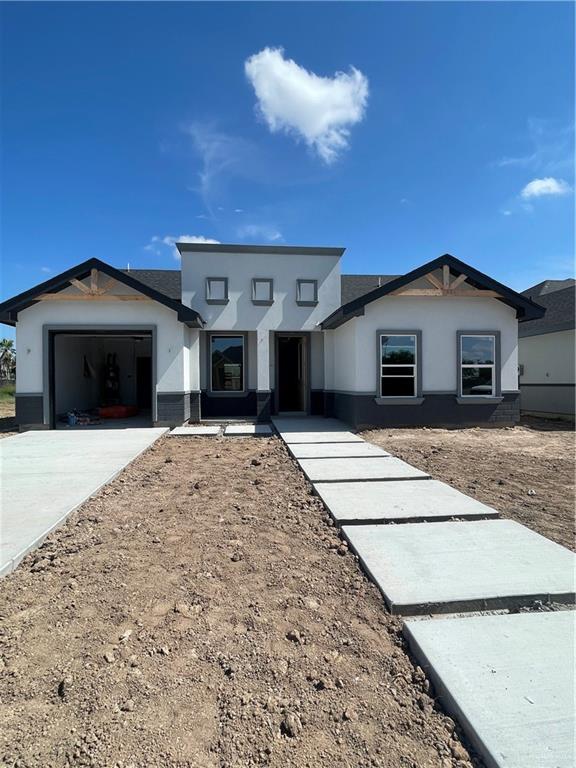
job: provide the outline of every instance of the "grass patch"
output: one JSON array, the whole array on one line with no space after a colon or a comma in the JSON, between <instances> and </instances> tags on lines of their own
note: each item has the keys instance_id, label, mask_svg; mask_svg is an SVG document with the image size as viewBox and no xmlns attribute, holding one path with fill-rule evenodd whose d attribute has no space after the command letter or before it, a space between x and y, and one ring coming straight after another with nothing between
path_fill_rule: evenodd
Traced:
<instances>
[{"instance_id":1,"label":"grass patch","mask_svg":"<svg viewBox=\"0 0 576 768\"><path fill-rule=\"evenodd\" d=\"M4 384L0 389L0 401L5 402L10 402L14 400L15 394L15 384Z\"/></svg>"}]
</instances>

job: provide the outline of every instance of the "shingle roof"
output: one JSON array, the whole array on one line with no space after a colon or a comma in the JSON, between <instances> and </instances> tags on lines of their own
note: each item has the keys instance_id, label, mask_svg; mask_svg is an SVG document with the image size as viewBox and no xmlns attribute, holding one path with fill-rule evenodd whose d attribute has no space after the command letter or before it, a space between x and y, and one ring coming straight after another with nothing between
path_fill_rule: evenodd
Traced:
<instances>
[{"instance_id":1,"label":"shingle roof","mask_svg":"<svg viewBox=\"0 0 576 768\"><path fill-rule=\"evenodd\" d=\"M181 301L181 270L153 269L131 269L129 270L120 270L168 297L176 300Z\"/></svg>"},{"instance_id":2,"label":"shingle roof","mask_svg":"<svg viewBox=\"0 0 576 768\"><path fill-rule=\"evenodd\" d=\"M545 280L523 291L522 294L532 299L536 299L540 296L567 288L576 284L576 280L572 278L561 280Z\"/></svg>"},{"instance_id":3,"label":"shingle roof","mask_svg":"<svg viewBox=\"0 0 576 768\"><path fill-rule=\"evenodd\" d=\"M541 318L528 321L519 325L519 337L526 337L565 330L575 329L575 308L576 286L574 284L564 289L541 293L536 299L538 304L546 309L545 315ZM545 281L549 282L565 282L563 281Z\"/></svg>"},{"instance_id":4,"label":"shingle roof","mask_svg":"<svg viewBox=\"0 0 576 768\"><path fill-rule=\"evenodd\" d=\"M354 274L341 275L341 304L345 304L356 299L398 277L397 275L376 275Z\"/></svg>"}]
</instances>

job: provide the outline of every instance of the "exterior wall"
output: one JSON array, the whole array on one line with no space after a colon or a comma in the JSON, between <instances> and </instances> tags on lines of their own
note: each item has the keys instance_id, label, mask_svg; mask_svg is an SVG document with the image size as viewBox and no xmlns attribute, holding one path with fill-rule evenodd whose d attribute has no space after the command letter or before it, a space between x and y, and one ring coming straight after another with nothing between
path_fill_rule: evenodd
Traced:
<instances>
[{"instance_id":1,"label":"exterior wall","mask_svg":"<svg viewBox=\"0 0 576 768\"><path fill-rule=\"evenodd\" d=\"M190 371L184 372L190 356L186 342L188 329L178 320L175 312L153 301L109 302L54 301L37 303L19 313L16 329L16 342L19 353L16 382L17 418L21 425L49 423L47 400L48 384L46 376L45 326L55 327L62 326L72 329L96 327L102 329L108 327L112 330L124 327L154 327L156 336L156 389L158 397L157 422L169 424L177 423L183 408L163 408L164 395L178 395L181 401L189 391ZM29 422L29 413L33 410L36 418L40 409L38 403L39 397L44 399L42 422Z\"/></svg>"},{"instance_id":2,"label":"exterior wall","mask_svg":"<svg viewBox=\"0 0 576 768\"><path fill-rule=\"evenodd\" d=\"M353 319L331 332L333 338L325 345L332 350L326 355L327 410L357 426L375 424L477 423L492 421L514 421L518 419L517 346L517 322L514 310L495 299L387 296L366 306L364 315ZM377 404L377 334L379 330L395 331L418 330L422 332L421 366L423 402ZM501 361L500 385L502 397L479 402L470 400L464 403L457 399L458 379L457 331L494 331L500 333Z\"/></svg>"},{"instance_id":3,"label":"exterior wall","mask_svg":"<svg viewBox=\"0 0 576 768\"><path fill-rule=\"evenodd\" d=\"M521 407L522 411L575 418L575 331L575 329L527 337L519 339L519 360L523 372L520 377Z\"/></svg>"},{"instance_id":4,"label":"exterior wall","mask_svg":"<svg viewBox=\"0 0 576 768\"><path fill-rule=\"evenodd\" d=\"M340 257L323 255L208 253L184 253L182 257L182 302L198 311L206 322L206 329L227 331L272 330L296 331L301 330L318 331L317 325L340 305ZM228 279L229 302L223 305L208 304L205 299L205 282L207 277L224 277ZM274 302L268 306L257 306L252 303L252 278L272 278L274 282ZM296 302L296 281L301 278L318 280L318 304L314 306L299 306Z\"/></svg>"}]
</instances>

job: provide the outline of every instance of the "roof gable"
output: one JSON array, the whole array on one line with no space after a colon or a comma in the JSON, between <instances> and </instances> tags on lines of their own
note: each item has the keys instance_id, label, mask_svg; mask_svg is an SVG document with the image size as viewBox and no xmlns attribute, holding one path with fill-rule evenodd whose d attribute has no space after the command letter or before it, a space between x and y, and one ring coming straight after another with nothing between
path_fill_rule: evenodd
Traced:
<instances>
[{"instance_id":1,"label":"roof gable","mask_svg":"<svg viewBox=\"0 0 576 768\"><path fill-rule=\"evenodd\" d=\"M391 280L383 285L343 305L320 324L323 329L335 329L354 317L363 315L366 305L383 297L398 292L407 286L424 278L428 287L419 287L410 292L411 295L440 295L444 293L456 296L466 296L466 291L460 287L465 280L467 286L472 286L477 292L468 291L468 295L485 295L503 302L515 309L519 321L535 319L543 316L545 309L532 301L449 254L446 254L419 267L404 275ZM438 281L433 273L438 269L442 270L443 281Z\"/></svg>"},{"instance_id":2,"label":"roof gable","mask_svg":"<svg viewBox=\"0 0 576 768\"><path fill-rule=\"evenodd\" d=\"M204 322L199 313L152 287L148 284L134 277L129 273L118 269L96 258L92 258L75 266L68 270L0 304L0 322L10 325L14 325L17 319L18 313L39 301L42 294L57 293L72 284L76 284L91 274L93 270L101 272L176 312L180 321L192 327L202 327Z\"/></svg>"}]
</instances>

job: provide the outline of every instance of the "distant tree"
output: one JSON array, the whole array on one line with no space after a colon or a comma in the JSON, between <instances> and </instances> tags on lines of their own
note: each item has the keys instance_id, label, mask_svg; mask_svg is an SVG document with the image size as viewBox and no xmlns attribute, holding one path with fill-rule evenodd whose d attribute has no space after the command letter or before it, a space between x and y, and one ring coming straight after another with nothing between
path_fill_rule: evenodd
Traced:
<instances>
[{"instance_id":1,"label":"distant tree","mask_svg":"<svg viewBox=\"0 0 576 768\"><path fill-rule=\"evenodd\" d=\"M5 379L12 379L15 377L16 361L16 351L14 345L14 340L4 338L0 340L0 378Z\"/></svg>"}]
</instances>

